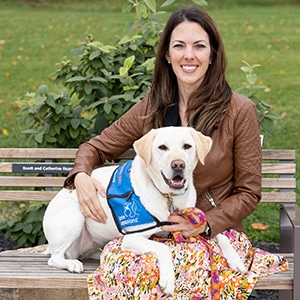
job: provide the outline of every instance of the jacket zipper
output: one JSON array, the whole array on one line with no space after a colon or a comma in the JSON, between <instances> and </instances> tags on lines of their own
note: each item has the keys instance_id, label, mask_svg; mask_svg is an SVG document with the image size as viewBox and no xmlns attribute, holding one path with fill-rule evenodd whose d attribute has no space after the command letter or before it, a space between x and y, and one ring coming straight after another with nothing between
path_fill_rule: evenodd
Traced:
<instances>
[{"instance_id":1,"label":"jacket zipper","mask_svg":"<svg viewBox=\"0 0 300 300\"><path fill-rule=\"evenodd\" d=\"M206 199L207 198L212 206L212 207L216 207L216 205L213 198L209 192L208 191L207 189L205 192Z\"/></svg>"}]
</instances>

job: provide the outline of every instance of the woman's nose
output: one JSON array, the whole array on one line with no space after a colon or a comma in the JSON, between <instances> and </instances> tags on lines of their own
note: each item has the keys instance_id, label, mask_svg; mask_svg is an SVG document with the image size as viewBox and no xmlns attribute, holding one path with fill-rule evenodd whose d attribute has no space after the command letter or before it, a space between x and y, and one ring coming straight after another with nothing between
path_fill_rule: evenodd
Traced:
<instances>
[{"instance_id":1,"label":"woman's nose","mask_svg":"<svg viewBox=\"0 0 300 300\"><path fill-rule=\"evenodd\" d=\"M191 47L187 47L185 50L185 59L190 60L190 59L194 59L194 53L192 48Z\"/></svg>"}]
</instances>

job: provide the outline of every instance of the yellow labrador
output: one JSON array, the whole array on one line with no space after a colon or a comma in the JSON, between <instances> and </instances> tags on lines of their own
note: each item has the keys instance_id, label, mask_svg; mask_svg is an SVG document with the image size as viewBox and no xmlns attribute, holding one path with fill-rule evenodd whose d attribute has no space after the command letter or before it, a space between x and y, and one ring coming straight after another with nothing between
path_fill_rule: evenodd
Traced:
<instances>
[{"instance_id":1,"label":"yellow labrador","mask_svg":"<svg viewBox=\"0 0 300 300\"><path fill-rule=\"evenodd\" d=\"M83 272L83 265L77 258L82 256L94 249L103 247L108 241L120 236L124 236L122 246L124 250L129 250L141 255L150 251L157 257L160 269L160 275L159 284L165 293L172 294L174 290L174 273L171 254L167 246L149 239L151 235L165 234L160 228L168 218L173 207L180 209L195 206L196 192L193 183L193 171L199 161L203 164L212 143L212 139L188 127L166 127L153 130L134 143L134 148L137 154L133 161L118 168L114 166L100 168L93 171L92 176L99 180L107 190L107 197L102 199L99 195L99 200L108 217L106 224L98 223L83 216L78 205L76 190L62 189L49 204L44 217L43 225L48 244L48 253L52 254L47 264L60 268L66 269L72 272ZM233 269L245 271L245 267L225 236L219 235L222 240L218 241L229 264ZM130 177L129 187L124 187L128 182L125 176ZM172 203L168 203L169 195L172 195Z\"/></svg>"}]
</instances>

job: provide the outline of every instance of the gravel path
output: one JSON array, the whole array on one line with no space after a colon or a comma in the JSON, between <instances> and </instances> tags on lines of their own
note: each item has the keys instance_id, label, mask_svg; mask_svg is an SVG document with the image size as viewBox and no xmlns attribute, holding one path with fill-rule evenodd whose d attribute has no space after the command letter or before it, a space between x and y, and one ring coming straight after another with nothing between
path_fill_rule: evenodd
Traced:
<instances>
[{"instance_id":1,"label":"gravel path","mask_svg":"<svg viewBox=\"0 0 300 300\"><path fill-rule=\"evenodd\" d=\"M247 299L252 300L278 300L279 294L278 296L278 291L263 291L257 290L259 291L255 291L256 295L251 296ZM0 252L6 250L12 250L17 249L19 248L17 243L12 242L10 239L6 239L4 235L5 234L0 233ZM254 246L270 252L273 253L279 252L279 249L278 244L262 242L254 242L253 245Z\"/></svg>"}]
</instances>

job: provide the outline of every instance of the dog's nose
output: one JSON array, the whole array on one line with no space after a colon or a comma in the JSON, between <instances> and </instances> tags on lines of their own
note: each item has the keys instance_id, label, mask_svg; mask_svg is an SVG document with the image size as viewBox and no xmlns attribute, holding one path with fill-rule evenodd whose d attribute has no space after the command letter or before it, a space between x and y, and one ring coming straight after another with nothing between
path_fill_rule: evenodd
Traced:
<instances>
[{"instance_id":1,"label":"dog's nose","mask_svg":"<svg viewBox=\"0 0 300 300\"><path fill-rule=\"evenodd\" d=\"M171 166L173 170L180 171L184 169L185 167L185 162L183 160L177 159L179 160L174 160L171 162Z\"/></svg>"}]
</instances>

